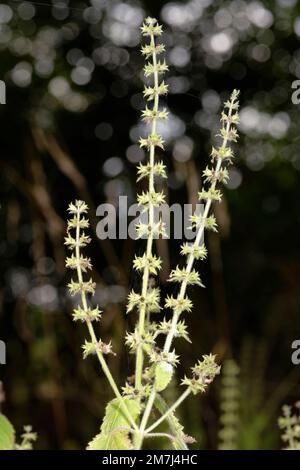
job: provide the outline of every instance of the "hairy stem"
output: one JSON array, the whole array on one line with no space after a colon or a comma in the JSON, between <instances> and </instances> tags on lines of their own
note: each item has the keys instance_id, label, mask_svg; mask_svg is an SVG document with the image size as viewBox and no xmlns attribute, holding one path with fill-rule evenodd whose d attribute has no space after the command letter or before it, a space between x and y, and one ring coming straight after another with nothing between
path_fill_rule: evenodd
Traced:
<instances>
[{"instance_id":1,"label":"hairy stem","mask_svg":"<svg viewBox=\"0 0 300 470\"><path fill-rule=\"evenodd\" d=\"M145 433L145 429L147 425L153 405L156 393L155 389L153 389L150 396L144 413L141 422L137 436L136 442L135 442L137 450L141 449Z\"/></svg>"},{"instance_id":2,"label":"hairy stem","mask_svg":"<svg viewBox=\"0 0 300 470\"><path fill-rule=\"evenodd\" d=\"M138 327L139 343L137 348L136 363L135 386L137 390L140 390L142 386L142 375L144 359L142 340L144 333L146 310L146 305L143 304L139 312L139 320ZM148 189L150 195L155 191L154 183L154 170L155 150L155 146L153 143L150 147L149 160L150 169L149 178L149 184ZM157 59L155 49L155 42L154 35L151 35L151 45L153 49L152 57L154 69L154 87L157 91L159 85L157 67ZM142 282L142 297L145 298L149 287L149 266L146 265L143 273ZM147 244L146 253L148 259L151 256L153 247L153 233L151 231L147 240ZM154 206L152 202L149 203L149 226L152 227L154 222ZM155 116L158 113L159 100L159 96L156 92L154 99L154 103L153 110ZM151 137L154 137L156 133L157 122L157 118L155 117L152 119Z\"/></svg>"}]
</instances>

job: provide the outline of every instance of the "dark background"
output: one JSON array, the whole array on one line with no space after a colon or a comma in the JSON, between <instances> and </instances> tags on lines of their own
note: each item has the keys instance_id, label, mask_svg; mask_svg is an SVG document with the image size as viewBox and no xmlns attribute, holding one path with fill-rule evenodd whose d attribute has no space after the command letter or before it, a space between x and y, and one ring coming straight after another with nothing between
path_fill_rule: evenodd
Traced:
<instances>
[{"instance_id":1,"label":"dark background","mask_svg":"<svg viewBox=\"0 0 300 470\"><path fill-rule=\"evenodd\" d=\"M203 354L213 351L219 354L220 362L232 356L240 367L239 449L281 448L277 421L282 403L293 404L300 396L299 384L300 368L291 364L291 342L300 337L300 296L299 221L300 170L299 107L291 102L291 83L300 76L300 8L296 1L284 0L256 2L199 0L172 2L99 0L50 2L0 2L0 76L7 86L7 105L0 105L0 189L1 193L0 250L0 338L7 343L7 363L0 371L6 397L3 410L20 433L23 424L31 423L39 435L37 448L83 448L99 428L105 405L112 394L95 361L82 359L81 346L86 334L84 327L71 323L72 306L65 287L69 277L64 268L65 250L63 244L68 203L78 197L89 203L93 231L97 222L94 209L103 202L116 202L119 195L127 195L132 203L137 190L135 164L145 156L136 143L140 134L139 117L143 102L139 27L145 15L157 16L164 26L167 51L169 94L165 103L170 112L166 152L162 155L170 173L165 188L169 202L195 202L202 172L208 162L211 145L218 130L221 105L234 87L241 90L240 141L235 147L236 158L222 204L215 208L220 234L208 237L209 258L198 267L207 289L196 288L190 292L195 307L187 319L193 343L176 342L181 357L177 380ZM96 297L105 313L98 330L102 338L112 340L118 355L110 359L111 369L120 385L132 373L133 363L123 343L124 332L134 326L135 316L126 317L124 308L129 287L139 286L140 278L130 271L134 252L141 252L142 244L131 239L102 242L94 235L90 251L98 286ZM205 397L191 397L179 410L188 433L196 437L195 448L218 448L221 382L217 379ZM179 262L179 242L159 242L157 248L165 263L160 282L163 293L172 292L166 280L170 269ZM169 394L171 399L179 394L175 382Z\"/></svg>"}]
</instances>

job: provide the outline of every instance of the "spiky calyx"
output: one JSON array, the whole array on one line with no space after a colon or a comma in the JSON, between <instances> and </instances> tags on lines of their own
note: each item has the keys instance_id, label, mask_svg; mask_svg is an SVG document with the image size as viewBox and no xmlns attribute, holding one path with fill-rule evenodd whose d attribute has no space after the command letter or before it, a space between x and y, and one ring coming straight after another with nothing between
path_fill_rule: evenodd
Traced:
<instances>
[{"instance_id":1,"label":"spiky calyx","mask_svg":"<svg viewBox=\"0 0 300 470\"><path fill-rule=\"evenodd\" d=\"M298 409L298 414L292 413L292 407L288 406L289 405L284 405L282 409L282 415L278 421L279 427L282 431L282 439L285 443L286 447L284 448L287 450L300 450L300 421L299 408L299 404L295 404Z\"/></svg>"},{"instance_id":2,"label":"spiky calyx","mask_svg":"<svg viewBox=\"0 0 300 470\"><path fill-rule=\"evenodd\" d=\"M208 355L203 355L202 360L197 363L192 369L192 378L185 377L182 381L182 385L187 385L191 390L193 394L201 393L205 392L207 388L218 374L220 373L220 366L216 362L216 356L212 354Z\"/></svg>"},{"instance_id":3,"label":"spiky calyx","mask_svg":"<svg viewBox=\"0 0 300 470\"><path fill-rule=\"evenodd\" d=\"M87 294L94 294L96 285L91 278L84 282L82 273L86 273L92 269L91 259L83 256L80 251L90 243L91 239L82 230L89 227L89 222L84 215L88 210L88 206L83 201L77 200L69 205L68 212L72 214L72 218L68 220L67 231L67 235L65 238L65 244L71 252L71 255L66 258L65 264L67 268L77 272L77 277L76 281L72 280L68 285L71 296L78 294L85 296ZM84 313L88 318L90 315L89 309L78 307L75 317L77 319L83 319ZM100 315L101 312L98 310Z\"/></svg>"},{"instance_id":4,"label":"spiky calyx","mask_svg":"<svg viewBox=\"0 0 300 470\"><path fill-rule=\"evenodd\" d=\"M164 348L166 352L170 350L175 333L178 320L182 312L178 306L183 299L187 299L186 294L187 286L191 284L197 284L204 287L196 270L193 268L195 260L200 259L205 259L207 252L202 240L205 230L209 230L217 232L217 223L214 215L209 213L214 202L220 202L222 198L222 192L216 187L219 182L226 183L228 180L228 171L225 164L230 164L233 157L232 149L229 147L229 143L237 141L237 134L236 125L238 122L238 98L239 92L234 89L229 100L224 103L224 110L221 115L221 128L220 135L222 138L222 142L220 146L212 149L212 167L206 167L203 173L205 187L199 193L199 200L204 203L204 208L203 213L199 214L195 212L190 218L192 225L196 230L196 237L194 243L182 245L181 253L186 256L186 264L184 268L177 267L171 272L169 280L180 284L180 289L177 298L177 302L173 301L173 316L171 328L167 336Z\"/></svg>"}]
</instances>

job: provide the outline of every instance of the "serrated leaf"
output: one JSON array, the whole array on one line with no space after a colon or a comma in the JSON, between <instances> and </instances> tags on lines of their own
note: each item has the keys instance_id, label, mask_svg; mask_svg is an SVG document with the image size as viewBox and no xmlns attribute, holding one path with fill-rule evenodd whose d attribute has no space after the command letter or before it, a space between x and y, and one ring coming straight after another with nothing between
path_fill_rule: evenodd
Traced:
<instances>
[{"instance_id":1,"label":"serrated leaf","mask_svg":"<svg viewBox=\"0 0 300 470\"><path fill-rule=\"evenodd\" d=\"M130 424L122 409L122 407L118 399L113 399L108 403L103 421L101 426L101 430L88 445L87 450L129 450L133 448L129 435ZM134 400L127 398L123 399L134 421L137 418L140 412L140 404Z\"/></svg>"},{"instance_id":2,"label":"serrated leaf","mask_svg":"<svg viewBox=\"0 0 300 470\"><path fill-rule=\"evenodd\" d=\"M170 382L172 378L174 369L172 365L165 361L162 361L156 365L155 372L155 382L157 391L162 391L167 387Z\"/></svg>"},{"instance_id":3,"label":"serrated leaf","mask_svg":"<svg viewBox=\"0 0 300 470\"><path fill-rule=\"evenodd\" d=\"M14 428L10 422L4 415L0 413L0 450L13 450L15 442L15 432Z\"/></svg>"}]
</instances>

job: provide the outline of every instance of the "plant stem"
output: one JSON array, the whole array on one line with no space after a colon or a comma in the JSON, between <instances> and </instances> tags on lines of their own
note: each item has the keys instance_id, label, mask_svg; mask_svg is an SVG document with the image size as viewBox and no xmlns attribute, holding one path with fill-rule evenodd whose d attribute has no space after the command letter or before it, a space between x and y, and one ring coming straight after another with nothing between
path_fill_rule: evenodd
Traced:
<instances>
[{"instance_id":1,"label":"plant stem","mask_svg":"<svg viewBox=\"0 0 300 470\"><path fill-rule=\"evenodd\" d=\"M136 448L137 450L141 449L145 432L145 429L147 425L148 420L150 416L156 393L156 391L154 387L151 393L143 416L141 422L137 437L135 444L136 444Z\"/></svg>"},{"instance_id":2,"label":"plant stem","mask_svg":"<svg viewBox=\"0 0 300 470\"><path fill-rule=\"evenodd\" d=\"M97 348L96 350L98 359L104 373L120 404L125 415L129 421L132 426L137 430L137 426L132 417L120 393L103 355L101 351ZM79 245L80 233L80 227L79 222L80 218L80 214L78 211L77 216L78 220L76 228L76 245L75 252L77 263L76 269L79 283L83 283L83 278L82 271L80 263L80 249ZM91 321L87 320L86 322L93 345L98 343L94 328ZM85 312L89 311L88 310L88 305L85 291L81 291L81 297L82 305Z\"/></svg>"},{"instance_id":3,"label":"plant stem","mask_svg":"<svg viewBox=\"0 0 300 470\"><path fill-rule=\"evenodd\" d=\"M172 435L167 433L162 433L158 432L160 433L155 433L145 434L145 436L143 437L147 438L164 437L165 437L171 440L172 441L176 440L175 439L175 436Z\"/></svg>"},{"instance_id":4,"label":"plant stem","mask_svg":"<svg viewBox=\"0 0 300 470\"><path fill-rule=\"evenodd\" d=\"M170 414L174 412L179 405L188 397L192 390L188 387L177 400L159 419L148 428L145 431L146 434L148 434L166 419ZM149 401L150 403L150 398Z\"/></svg>"},{"instance_id":5,"label":"plant stem","mask_svg":"<svg viewBox=\"0 0 300 470\"><path fill-rule=\"evenodd\" d=\"M165 341L164 350L165 354L169 352L172 344L172 342L176 333L178 320L180 315L174 311L172 319L171 327ZM203 215L202 217L202 221L198 229L194 245L199 246L201 242L204 233L205 225L205 220L209 214L210 209L212 204L212 199L208 199L206 202ZM194 263L195 259L193 253L191 252L187 259L186 270L188 274L190 273ZM187 285L187 278L182 282L179 294L177 298L179 300L184 299L186 293ZM226 128L226 137L223 138L222 146L220 147L225 148L228 140L227 136L230 129L230 120L227 121ZM222 158L219 157L216 166L215 171L218 172L222 165ZM231 117L232 111L232 101L228 112L228 116ZM215 189L217 182L216 180L212 182L211 189Z\"/></svg>"},{"instance_id":6,"label":"plant stem","mask_svg":"<svg viewBox=\"0 0 300 470\"><path fill-rule=\"evenodd\" d=\"M142 339L144 334L146 307L144 302L139 312L139 322L138 327L139 343L137 349L136 361L135 384L136 389L140 390L142 386L142 375L144 359ZM154 170L155 150L155 146L153 143L150 147L149 162L149 167L150 171L149 176L149 184L148 189L150 195L155 191L154 183ZM153 49L152 57L154 69L154 88L158 91L158 84L157 59L155 49L155 42L154 35L151 35L151 45ZM146 264L143 274L142 283L142 297L145 298L149 287L149 268ZM151 229L147 242L146 254L148 258L151 257L153 245L153 233ZM150 200L149 207L149 227L153 228L154 218L154 207L152 202ZM157 91L154 98L154 103L153 110L155 115L157 114L159 102L159 96ZM156 134L157 120L155 116L152 121L151 136L152 137Z\"/></svg>"}]
</instances>

